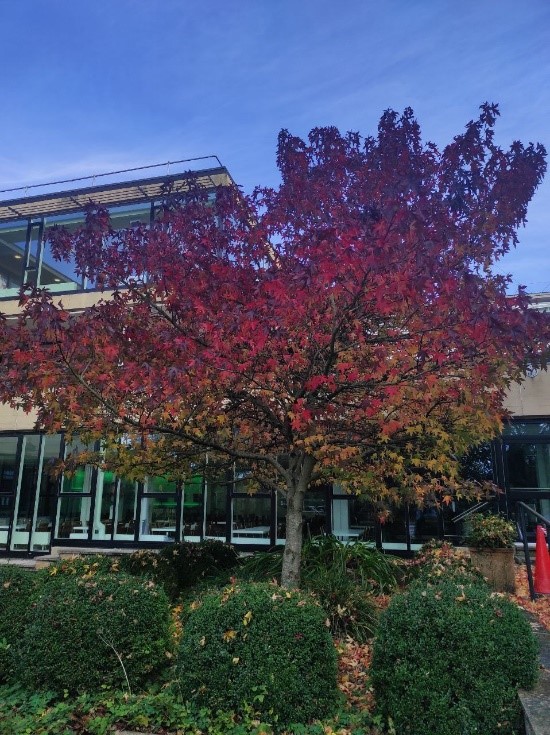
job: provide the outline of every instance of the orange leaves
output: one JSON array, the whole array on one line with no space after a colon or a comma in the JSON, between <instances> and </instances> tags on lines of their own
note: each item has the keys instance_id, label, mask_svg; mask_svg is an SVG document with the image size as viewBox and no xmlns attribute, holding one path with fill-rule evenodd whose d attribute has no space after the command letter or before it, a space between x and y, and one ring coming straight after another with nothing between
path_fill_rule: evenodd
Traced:
<instances>
[{"instance_id":1,"label":"orange leaves","mask_svg":"<svg viewBox=\"0 0 550 735\"><path fill-rule=\"evenodd\" d=\"M338 686L350 705L360 710L372 710L374 703L372 691L368 684L368 670L371 661L372 653L370 644L358 644L351 640L335 642L338 653Z\"/></svg>"},{"instance_id":2,"label":"orange leaves","mask_svg":"<svg viewBox=\"0 0 550 735\"><path fill-rule=\"evenodd\" d=\"M546 595L542 595L533 602L530 598L526 567L523 565L515 565L516 595L509 595L516 603L534 615L545 628L550 632L550 596Z\"/></svg>"}]
</instances>

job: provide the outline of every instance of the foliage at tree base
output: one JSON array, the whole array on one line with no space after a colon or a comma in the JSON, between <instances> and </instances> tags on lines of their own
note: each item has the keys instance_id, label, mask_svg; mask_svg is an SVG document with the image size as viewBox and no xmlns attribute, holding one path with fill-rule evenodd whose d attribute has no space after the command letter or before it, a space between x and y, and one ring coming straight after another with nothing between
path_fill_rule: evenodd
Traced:
<instances>
[{"instance_id":1,"label":"foliage at tree base","mask_svg":"<svg viewBox=\"0 0 550 735\"><path fill-rule=\"evenodd\" d=\"M376 616L373 594L395 589L398 570L398 561L361 542L346 544L331 536L314 537L304 543L302 554L301 587L315 595L327 613L331 632L337 638L349 636L361 644L371 638L376 624ZM273 552L258 553L244 561L238 572L240 578L256 581L280 580L282 567L282 554L277 550Z\"/></svg>"}]
</instances>

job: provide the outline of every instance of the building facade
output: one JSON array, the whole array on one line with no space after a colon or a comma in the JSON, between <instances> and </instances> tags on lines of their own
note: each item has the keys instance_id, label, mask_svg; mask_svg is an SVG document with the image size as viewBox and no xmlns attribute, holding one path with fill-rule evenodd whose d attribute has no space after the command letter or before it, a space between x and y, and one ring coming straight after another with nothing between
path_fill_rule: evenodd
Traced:
<instances>
[{"instance_id":1,"label":"building facade","mask_svg":"<svg viewBox=\"0 0 550 735\"><path fill-rule=\"evenodd\" d=\"M285 543L286 499L273 492L247 494L247 475L234 468L214 480L200 469L184 486L156 476L138 483L86 466L69 477L56 477L50 472L51 463L80 448L66 443L62 435L45 435L34 432L34 417L0 405L0 555L46 554L52 546L134 547L153 547L176 540L220 539L246 549L264 548ZM61 185L0 192L0 311L9 316L17 313L19 288L26 283L42 286L63 297L65 307L76 310L91 305L97 297L94 285L78 277L70 263L60 264L53 259L46 235L48 228L57 223L71 229L82 223L84 207L90 200L108 207L115 229L152 221L167 184L176 192L189 186L189 174L163 172L159 175L130 179L128 170L85 186L59 189ZM513 517L515 501L523 500L545 515L550 517L550 375L544 372L531 374L509 392L508 407L513 415L502 436L477 457L477 470L487 479L493 478L504 491L495 502L500 510ZM307 534L332 533L343 541L366 539L385 549L411 552L432 537L460 540L464 507L454 503L444 508L403 508L395 510L390 520L380 524L376 511L363 500L340 493L337 487L325 487L309 492L304 512L304 529ZM192 177L208 190L230 182L228 171L216 160L211 168L198 168ZM535 296L534 308L550 308L550 293Z\"/></svg>"}]
</instances>

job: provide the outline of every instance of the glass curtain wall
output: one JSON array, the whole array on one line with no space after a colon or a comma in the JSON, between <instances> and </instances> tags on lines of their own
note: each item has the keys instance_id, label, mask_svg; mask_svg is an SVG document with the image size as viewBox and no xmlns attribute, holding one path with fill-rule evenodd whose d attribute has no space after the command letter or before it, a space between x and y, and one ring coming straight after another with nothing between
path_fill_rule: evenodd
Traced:
<instances>
[{"instance_id":1,"label":"glass curtain wall","mask_svg":"<svg viewBox=\"0 0 550 735\"><path fill-rule=\"evenodd\" d=\"M51 471L52 462L68 452L84 451L85 447L77 441L64 450L62 437L33 434L0 435L0 552L47 552L52 534L57 542L76 546L94 543L105 546L116 543L154 545L181 539L197 542L205 538L231 542L242 547L267 547L286 542L286 500L284 496L260 489L254 492L248 473L232 469L206 472L199 470L182 486L162 477L150 478L142 484L85 466L59 479ZM361 497L349 496L336 486L318 488L307 494L304 509L303 538L330 533L343 542L366 541L390 551L414 551L431 538L446 538L455 542L460 541L464 533L462 517L469 507L465 502L419 508L411 504L394 510L385 523L379 523L375 508ZM494 462L486 451L473 457L469 471L489 477L493 466L497 468L497 481L507 491L500 497L500 511L514 515L514 502L522 500L546 517L550 517L550 422L532 420L511 423L492 448Z\"/></svg>"}]
</instances>

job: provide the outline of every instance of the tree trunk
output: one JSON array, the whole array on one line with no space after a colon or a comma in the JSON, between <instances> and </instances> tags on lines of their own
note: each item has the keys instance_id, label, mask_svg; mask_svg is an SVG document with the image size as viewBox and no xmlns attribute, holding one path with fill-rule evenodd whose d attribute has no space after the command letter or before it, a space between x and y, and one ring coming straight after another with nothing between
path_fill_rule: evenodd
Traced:
<instances>
[{"instance_id":1,"label":"tree trunk","mask_svg":"<svg viewBox=\"0 0 550 735\"><path fill-rule=\"evenodd\" d=\"M303 455L295 461L295 465L291 468L291 475L287 482L286 543L283 558L281 581L282 587L293 588L299 587L302 549L302 533L304 497L310 481L315 460L309 455Z\"/></svg>"}]
</instances>

